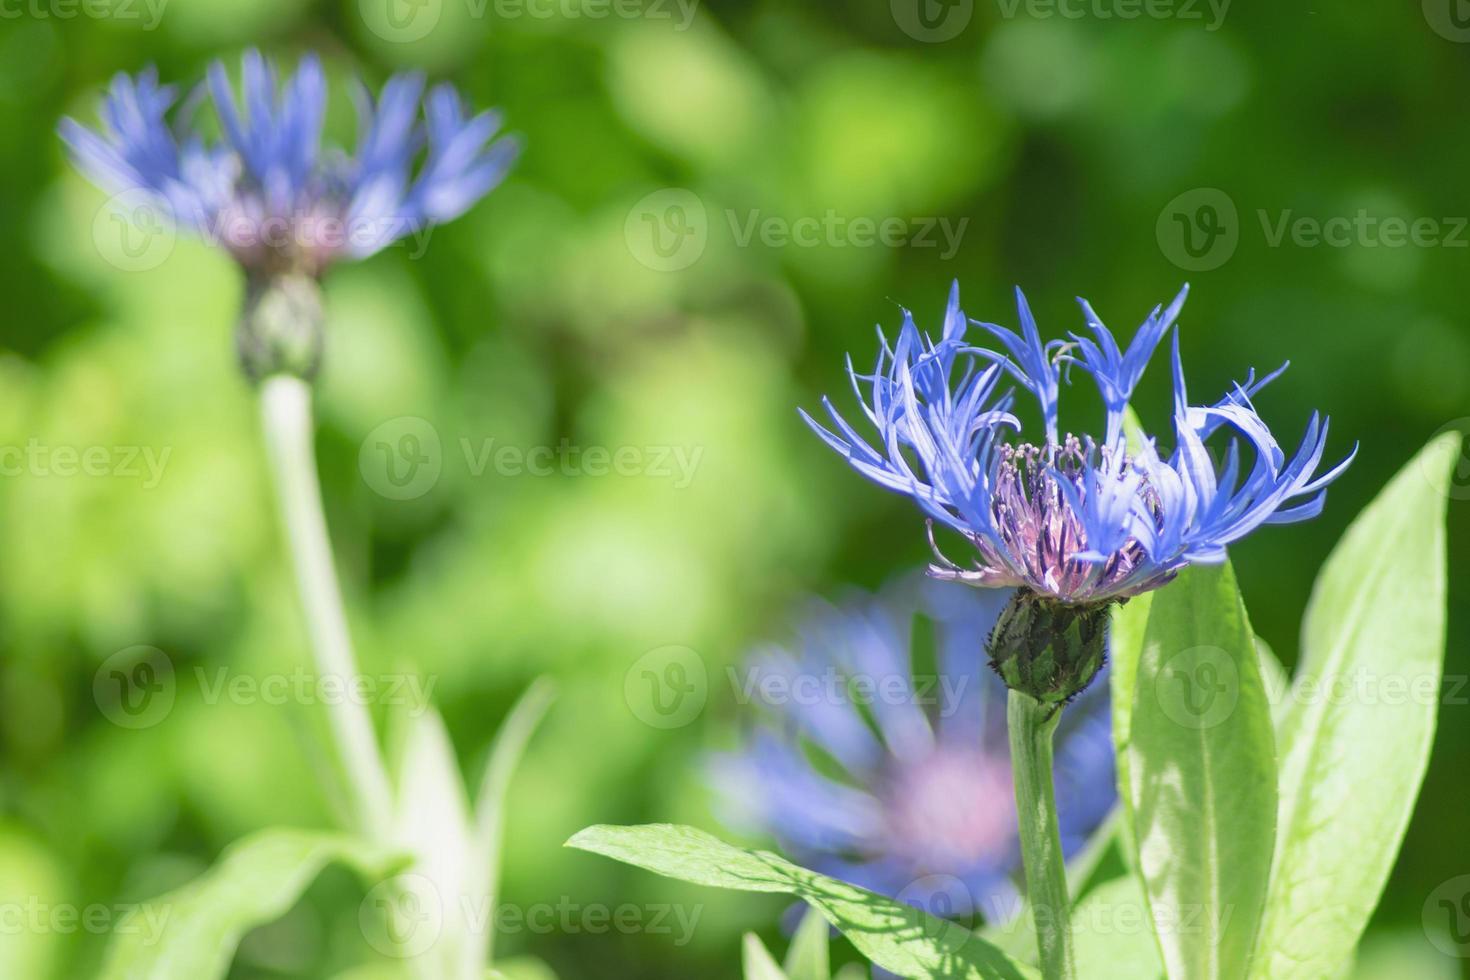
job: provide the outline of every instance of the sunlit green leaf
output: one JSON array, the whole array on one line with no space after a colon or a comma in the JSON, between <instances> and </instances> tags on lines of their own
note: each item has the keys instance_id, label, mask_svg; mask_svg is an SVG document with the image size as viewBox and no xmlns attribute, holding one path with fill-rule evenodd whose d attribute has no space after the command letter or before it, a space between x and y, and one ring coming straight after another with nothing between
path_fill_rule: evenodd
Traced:
<instances>
[{"instance_id":1,"label":"sunlit green leaf","mask_svg":"<svg viewBox=\"0 0 1470 980\"><path fill-rule=\"evenodd\" d=\"M1238 979L1245 974L1265 897L1275 833L1276 795L1275 749L1269 702L1261 678L1252 631L1229 565L1185 568L1174 582L1153 594L1139 660L1127 750L1127 796L1131 802L1138 863L1163 956L1171 977Z\"/></svg>"},{"instance_id":2,"label":"sunlit green leaf","mask_svg":"<svg viewBox=\"0 0 1470 980\"><path fill-rule=\"evenodd\" d=\"M1283 728L1279 838L1255 975L1273 980L1316 980L1347 960L1377 902L1411 816L1433 741L1445 639L1445 487L1450 467L1459 459L1460 435L1452 432L1431 443L1403 469L1353 523L1330 556L1317 581L1303 624L1302 657Z\"/></svg>"},{"instance_id":3,"label":"sunlit green leaf","mask_svg":"<svg viewBox=\"0 0 1470 980\"><path fill-rule=\"evenodd\" d=\"M775 854L737 848L694 828L663 824L625 827L592 826L575 835L567 844L670 877L719 888L796 895L818 910L872 962L901 976L944 977L956 980L1035 977L1035 970L1016 962L962 926L926 915L923 911L794 865Z\"/></svg>"}]
</instances>

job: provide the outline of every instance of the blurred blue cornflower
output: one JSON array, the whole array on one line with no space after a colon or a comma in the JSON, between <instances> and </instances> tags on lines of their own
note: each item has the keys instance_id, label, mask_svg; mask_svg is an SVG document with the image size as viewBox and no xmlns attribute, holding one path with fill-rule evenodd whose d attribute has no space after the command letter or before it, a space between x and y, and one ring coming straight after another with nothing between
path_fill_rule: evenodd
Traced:
<instances>
[{"instance_id":1,"label":"blurred blue cornflower","mask_svg":"<svg viewBox=\"0 0 1470 980\"><path fill-rule=\"evenodd\" d=\"M171 127L166 118L177 99L174 86L160 85L153 67L134 77L116 74L100 109L105 130L100 134L66 117L58 129L78 167L111 194L140 193L179 225L226 249L252 274L302 273L315 276L335 258L363 258L408 235L459 216L500 182L518 153L511 139L492 141L501 123L495 111L468 116L454 87L442 83L424 95L425 78L417 72L390 77L376 100L360 82L354 90L359 126L356 153L321 145L327 86L319 59L309 53L279 90L274 64L252 49L243 58L243 105L238 103L222 62L211 63L207 81L185 99ZM193 115L208 90L223 138L208 142L193 126Z\"/></svg>"},{"instance_id":2,"label":"blurred blue cornflower","mask_svg":"<svg viewBox=\"0 0 1470 980\"><path fill-rule=\"evenodd\" d=\"M1163 586L1189 563L1219 563L1226 557L1226 546L1265 523L1287 523L1315 517L1324 505L1325 487L1347 467L1356 451L1317 477L1327 438L1328 422L1313 413L1298 451L1287 457L1250 399L1286 367L1257 380L1254 370L1217 403L1192 406L1187 397L1176 328L1173 337L1174 447L1166 459L1150 436L1129 450L1123 431L1129 401L1158 343L1175 323L1188 291L1187 285L1166 308L1155 308L1124 351L1085 300L1079 300L1092 335L1043 343L1025 297L1016 291L1021 332L965 319L954 284L938 341L918 329L907 309L894 345L879 330L880 352L871 375L847 368L862 409L878 436L875 449L823 398L835 432L802 413L809 425L859 472L888 489L913 497L933 523L949 527L970 541L977 553L970 567L960 567L935 550L934 576L986 587L1020 587L1045 601L1079 606L1123 599ZM1064 365L1079 367L1094 380L1107 413L1102 438L1058 434L1059 383ZM1038 403L1045 437L1019 442L1020 422L1012 412L1013 393L999 388L1004 375L1026 390ZM1224 428L1232 434L1218 472L1204 441ZM968 339L973 325L996 339L1005 350L994 350ZM1240 450L1242 441L1253 450L1254 463L1244 470Z\"/></svg>"},{"instance_id":3,"label":"blurred blue cornflower","mask_svg":"<svg viewBox=\"0 0 1470 980\"><path fill-rule=\"evenodd\" d=\"M1006 688L976 655L974 638L992 628L1005 594L955 590L911 576L876 596L863 596L838 607L819 605L800 623L798 644L755 650L737 686L762 707L746 745L736 752L714 756L709 767L723 819L740 829L772 835L793 861L945 916L998 918L1009 912L1020 855L1006 726ZM1080 696L1060 722L1055 753L1055 781L1063 850L1071 856L1105 817L1116 798L1106 688Z\"/></svg>"}]
</instances>

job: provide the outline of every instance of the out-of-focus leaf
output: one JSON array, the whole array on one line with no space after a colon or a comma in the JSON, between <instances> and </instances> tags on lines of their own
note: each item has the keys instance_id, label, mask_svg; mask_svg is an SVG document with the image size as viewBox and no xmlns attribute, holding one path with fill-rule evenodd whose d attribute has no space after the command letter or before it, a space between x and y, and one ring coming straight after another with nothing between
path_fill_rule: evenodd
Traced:
<instances>
[{"instance_id":1,"label":"out-of-focus leaf","mask_svg":"<svg viewBox=\"0 0 1470 980\"><path fill-rule=\"evenodd\" d=\"M1340 966L1350 955L1380 895L1412 813L1433 740L1444 649L1446 581L1445 487L1451 467L1459 460L1461 435L1452 432L1435 440L1405 466L1350 527L1320 572L1303 623L1302 656L1283 728L1279 836L1254 976L1276 980L1314 980Z\"/></svg>"},{"instance_id":2,"label":"out-of-focus leaf","mask_svg":"<svg viewBox=\"0 0 1470 980\"><path fill-rule=\"evenodd\" d=\"M549 678L542 677L535 681L515 704L503 723L494 741L475 803L470 860L470 894L484 897L487 909L494 909L496 902L506 806L510 781L532 735L556 696L555 685ZM492 952L494 930L486 928L475 931L466 947L466 969L487 962Z\"/></svg>"},{"instance_id":3,"label":"out-of-focus leaf","mask_svg":"<svg viewBox=\"0 0 1470 980\"><path fill-rule=\"evenodd\" d=\"M567 842L569 846L596 853L673 878L719 888L793 894L818 910L875 964L903 976L942 976L953 980L1037 977L1033 968L1019 964L963 926L932 917L918 909L794 865L775 854L737 848L694 828L660 824L625 827L601 825L586 828Z\"/></svg>"},{"instance_id":4,"label":"out-of-focus leaf","mask_svg":"<svg viewBox=\"0 0 1470 980\"><path fill-rule=\"evenodd\" d=\"M742 947L743 980L790 980L755 933L746 933L743 938Z\"/></svg>"},{"instance_id":5,"label":"out-of-focus leaf","mask_svg":"<svg viewBox=\"0 0 1470 980\"><path fill-rule=\"evenodd\" d=\"M407 859L401 854L352 836L291 829L263 830L230 846L213 869L186 886L143 905L137 920L146 927L115 933L101 976L105 980L212 980L226 975L239 941L247 930L283 915L328 862L341 862L355 868L367 882L379 879L401 867ZM145 926L157 922L158 930Z\"/></svg>"},{"instance_id":6,"label":"out-of-focus leaf","mask_svg":"<svg viewBox=\"0 0 1470 980\"><path fill-rule=\"evenodd\" d=\"M830 954L829 941L830 927L826 919L814 909L808 909L794 935L784 961L784 970L791 980L830 980Z\"/></svg>"}]
</instances>

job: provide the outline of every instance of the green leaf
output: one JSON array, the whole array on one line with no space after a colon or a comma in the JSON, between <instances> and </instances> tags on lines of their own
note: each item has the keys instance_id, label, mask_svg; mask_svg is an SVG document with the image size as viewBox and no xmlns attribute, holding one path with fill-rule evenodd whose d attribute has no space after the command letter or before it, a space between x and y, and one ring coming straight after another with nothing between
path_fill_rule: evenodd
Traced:
<instances>
[{"instance_id":1,"label":"green leaf","mask_svg":"<svg viewBox=\"0 0 1470 980\"><path fill-rule=\"evenodd\" d=\"M1273 723L1278 734L1278 746L1282 724L1290 704L1291 678L1281 662L1269 645L1258 635L1255 639L1262 679L1271 707Z\"/></svg>"},{"instance_id":2,"label":"green leaf","mask_svg":"<svg viewBox=\"0 0 1470 980\"><path fill-rule=\"evenodd\" d=\"M805 913L794 935L784 963L784 970L791 980L830 980L830 927L827 921L817 910L809 908Z\"/></svg>"},{"instance_id":3,"label":"green leaf","mask_svg":"<svg viewBox=\"0 0 1470 980\"><path fill-rule=\"evenodd\" d=\"M676 879L720 888L796 895L821 912L867 959L889 971L906 977L940 977L964 980L1037 977L1035 970L1016 962L963 926L927 915L923 911L795 865L772 853L737 848L694 828L661 824L628 827L594 826L577 833L567 844Z\"/></svg>"},{"instance_id":4,"label":"green leaf","mask_svg":"<svg viewBox=\"0 0 1470 980\"><path fill-rule=\"evenodd\" d=\"M472 852L467 801L452 744L439 712L428 708L412 718L405 729L400 759L396 763L395 809L391 828L394 842L415 858L409 872L394 880L394 890L401 897L386 908L393 925L373 937L374 945L391 947L422 976L459 976L455 965L465 963L487 927L469 918L481 910L484 895L474 890L476 877L468 857ZM421 910L429 912L428 929L416 928ZM393 935L410 935L405 943L394 943Z\"/></svg>"},{"instance_id":5,"label":"green leaf","mask_svg":"<svg viewBox=\"0 0 1470 980\"><path fill-rule=\"evenodd\" d=\"M1277 799L1273 726L1252 632L1230 566L1187 567L1174 582L1153 594L1140 654L1127 745L1127 797L1131 804L1138 865L1165 963L1170 977L1238 979L1246 973L1266 895L1275 830Z\"/></svg>"},{"instance_id":6,"label":"green leaf","mask_svg":"<svg viewBox=\"0 0 1470 980\"><path fill-rule=\"evenodd\" d=\"M1125 875L1098 885L1072 908L1071 920L1075 957L1086 980L1152 980L1163 976L1164 969L1150 923L1149 906L1137 876Z\"/></svg>"},{"instance_id":7,"label":"green leaf","mask_svg":"<svg viewBox=\"0 0 1470 980\"><path fill-rule=\"evenodd\" d=\"M532 736L556 697L555 683L543 676L534 681L509 712L494 740L475 803L472 837L470 894L484 897L486 909L495 908L507 801L511 779ZM488 962L492 953L493 929L486 928L473 935L466 947L465 964L467 972L475 966Z\"/></svg>"},{"instance_id":8,"label":"green leaf","mask_svg":"<svg viewBox=\"0 0 1470 980\"><path fill-rule=\"evenodd\" d=\"M1118 813L1119 835L1125 860L1131 869L1138 865L1133 827L1134 818L1128 761L1132 732L1132 716L1137 684L1138 665L1142 655L1146 630L1154 593L1146 593L1114 608L1110 631L1110 694L1116 777L1119 793Z\"/></svg>"},{"instance_id":9,"label":"green leaf","mask_svg":"<svg viewBox=\"0 0 1470 980\"><path fill-rule=\"evenodd\" d=\"M743 980L789 980L786 975L756 934L747 932L743 938L742 948L743 958Z\"/></svg>"},{"instance_id":10,"label":"green leaf","mask_svg":"<svg viewBox=\"0 0 1470 980\"><path fill-rule=\"evenodd\" d=\"M1283 728L1279 838L1255 976L1281 980L1323 977L1348 958L1379 898L1414 807L1433 740L1444 649L1446 584L1445 495L1439 490L1459 456L1459 435L1451 433L1434 441L1409 463L1351 525L1320 573L1303 623L1302 656Z\"/></svg>"},{"instance_id":11,"label":"green leaf","mask_svg":"<svg viewBox=\"0 0 1470 980\"><path fill-rule=\"evenodd\" d=\"M366 881L376 881L398 870L405 861L404 856L351 836L292 829L272 829L256 833L229 846L213 869L181 888L143 905L140 921L163 923L160 935L147 928L115 934L101 975L104 980L211 980L225 976L241 937L250 929L280 917L294 905L307 886L329 862L342 862L356 869Z\"/></svg>"}]
</instances>

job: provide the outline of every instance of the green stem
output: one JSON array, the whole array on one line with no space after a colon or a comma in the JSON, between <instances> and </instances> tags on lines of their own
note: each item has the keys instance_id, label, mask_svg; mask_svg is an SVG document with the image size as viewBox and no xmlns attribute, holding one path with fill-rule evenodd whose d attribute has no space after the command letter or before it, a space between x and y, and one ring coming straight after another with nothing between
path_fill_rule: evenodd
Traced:
<instances>
[{"instance_id":1,"label":"green stem","mask_svg":"<svg viewBox=\"0 0 1470 980\"><path fill-rule=\"evenodd\" d=\"M322 679L337 678L343 690L351 690L358 675L325 521L314 452L310 385L295 376L274 374L260 384L261 412L267 451L276 486L278 502L295 569L295 575L317 669ZM328 722L346 781L352 815L358 829L379 840L387 833L391 791L367 706L345 697L328 704Z\"/></svg>"},{"instance_id":2,"label":"green stem","mask_svg":"<svg viewBox=\"0 0 1470 980\"><path fill-rule=\"evenodd\" d=\"M1041 969L1046 980L1074 980L1076 972L1070 941L1069 908L1064 859L1059 834L1053 780L1053 737L1062 713L1059 706L1048 706L1014 689L1008 691L1008 727L1018 820L1028 898L1031 905L1037 933Z\"/></svg>"}]
</instances>

